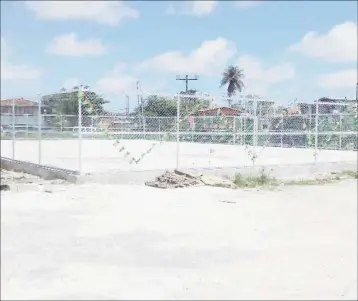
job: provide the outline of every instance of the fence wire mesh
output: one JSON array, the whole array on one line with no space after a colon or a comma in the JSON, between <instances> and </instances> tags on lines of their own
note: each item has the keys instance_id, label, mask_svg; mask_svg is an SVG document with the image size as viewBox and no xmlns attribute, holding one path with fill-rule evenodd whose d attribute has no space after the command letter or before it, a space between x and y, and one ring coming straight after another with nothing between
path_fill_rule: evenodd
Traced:
<instances>
[{"instance_id":1,"label":"fence wire mesh","mask_svg":"<svg viewBox=\"0 0 358 301\"><path fill-rule=\"evenodd\" d=\"M135 165L145 164L144 161L171 161L177 167L189 168L196 167L219 167L227 165L262 164L266 154L277 148L296 149L312 149L312 163L319 155L321 150L358 150L357 133L358 123L356 102L341 103L323 102L302 105L295 111L251 99L243 103L225 106L222 99L215 98L209 95L189 94L157 94L123 95L122 99L136 99L137 103L132 110L127 109L121 113L112 113L105 108L107 101L98 94L82 87L71 90L23 98L13 98L1 102L1 154L6 157L82 171L94 158L102 156L103 163L108 156L117 162ZM97 148L97 155L88 151ZM145 158L156 152L157 156Z\"/></svg>"}]
</instances>

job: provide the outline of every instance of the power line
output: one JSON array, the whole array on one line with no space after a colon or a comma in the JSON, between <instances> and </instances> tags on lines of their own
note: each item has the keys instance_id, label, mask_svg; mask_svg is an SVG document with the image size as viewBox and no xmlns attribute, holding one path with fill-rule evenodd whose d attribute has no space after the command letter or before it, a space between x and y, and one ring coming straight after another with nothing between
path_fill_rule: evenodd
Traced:
<instances>
[{"instance_id":1,"label":"power line","mask_svg":"<svg viewBox=\"0 0 358 301\"><path fill-rule=\"evenodd\" d=\"M189 90L188 87L188 82L194 80L198 80L199 78L199 76L195 75L191 78L189 78L189 75L185 75L185 77L180 77L182 76L178 75L176 76L176 80L178 80L185 81L186 83L186 91L185 89L186 94L187 94Z\"/></svg>"}]
</instances>

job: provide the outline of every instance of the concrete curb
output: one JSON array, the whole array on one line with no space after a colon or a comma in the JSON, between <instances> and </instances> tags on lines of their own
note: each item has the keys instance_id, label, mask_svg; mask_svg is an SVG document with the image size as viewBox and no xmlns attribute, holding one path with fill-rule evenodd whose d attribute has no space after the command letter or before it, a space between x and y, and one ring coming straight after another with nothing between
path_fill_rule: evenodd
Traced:
<instances>
[{"instance_id":1,"label":"concrete curb","mask_svg":"<svg viewBox=\"0 0 358 301\"><path fill-rule=\"evenodd\" d=\"M78 179L79 173L75 171L37 164L25 161L15 160L8 158L4 157L0 157L1 167L2 169L9 170L17 172L22 172L34 175L42 178L48 180L61 179L73 183L77 183Z\"/></svg>"},{"instance_id":2,"label":"concrete curb","mask_svg":"<svg viewBox=\"0 0 358 301\"><path fill-rule=\"evenodd\" d=\"M239 173L243 175L250 175L255 176L260 175L261 170L263 169L273 177L283 180L294 180L311 178L315 175L324 174L331 172L341 172L347 170L357 171L357 161L350 161L348 162L320 162L316 164L310 163L286 165L271 165L235 167L209 168L197 168L193 169L187 168L181 168L180 171L191 173L205 173L205 174L231 178L235 176L235 174ZM79 176L78 181L80 183L91 183L114 184L130 184L141 185L148 181L152 181L157 177L169 170L167 168L162 170L121 171L115 170L110 170L105 173L97 173Z\"/></svg>"}]
</instances>

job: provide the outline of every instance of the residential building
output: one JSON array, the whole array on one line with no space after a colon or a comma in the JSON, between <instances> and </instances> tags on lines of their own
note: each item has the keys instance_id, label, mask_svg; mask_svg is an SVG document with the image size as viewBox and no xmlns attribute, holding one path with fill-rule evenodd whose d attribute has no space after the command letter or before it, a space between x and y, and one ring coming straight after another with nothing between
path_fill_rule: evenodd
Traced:
<instances>
[{"instance_id":1,"label":"residential building","mask_svg":"<svg viewBox=\"0 0 358 301\"><path fill-rule=\"evenodd\" d=\"M38 103L22 98L17 98L15 99L9 99L1 100L0 103L1 121L1 125L8 126L13 124L12 109L14 105L15 111L15 125L30 125L30 126L38 124ZM46 112L46 106L42 106L41 110L44 115Z\"/></svg>"},{"instance_id":2,"label":"residential building","mask_svg":"<svg viewBox=\"0 0 358 301\"><path fill-rule=\"evenodd\" d=\"M357 100L349 99L346 98L342 99L336 99L324 97L317 100L320 114L337 114L341 112L347 111L347 107L351 105L352 106L356 105L357 104ZM322 103L324 104L319 104Z\"/></svg>"},{"instance_id":3,"label":"residential building","mask_svg":"<svg viewBox=\"0 0 358 301\"><path fill-rule=\"evenodd\" d=\"M193 115L198 116L213 116L211 117L220 116L226 116L224 117L233 116L240 116L243 112L243 110L239 109L232 108L226 107L217 107L215 108L211 108L199 110Z\"/></svg>"},{"instance_id":4,"label":"residential building","mask_svg":"<svg viewBox=\"0 0 358 301\"><path fill-rule=\"evenodd\" d=\"M32 115L37 115L38 111L38 103L22 98L19 98L15 99L9 99L1 100L0 103L1 113L4 114L11 114L12 112L12 107L14 104L15 110L15 115L25 114Z\"/></svg>"}]
</instances>

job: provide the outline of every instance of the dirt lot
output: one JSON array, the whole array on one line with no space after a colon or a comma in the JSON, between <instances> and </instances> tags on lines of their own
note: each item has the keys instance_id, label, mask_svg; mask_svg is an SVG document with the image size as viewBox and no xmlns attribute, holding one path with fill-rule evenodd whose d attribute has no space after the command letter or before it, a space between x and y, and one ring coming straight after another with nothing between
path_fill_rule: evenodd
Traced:
<instances>
[{"instance_id":1,"label":"dirt lot","mask_svg":"<svg viewBox=\"0 0 358 301\"><path fill-rule=\"evenodd\" d=\"M164 190L143 186L92 185L68 185L36 182L28 184L18 183L19 189L1 192L1 276L1 299L18 299L216 299L299 299L352 300L357 299L357 180L348 180L337 183L318 186L304 186L286 187L271 191L265 190L233 190L221 188L205 187ZM51 192L38 188L47 186Z\"/></svg>"}]
</instances>

